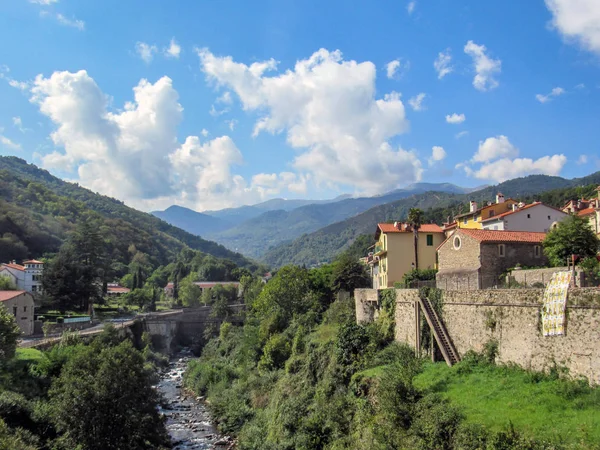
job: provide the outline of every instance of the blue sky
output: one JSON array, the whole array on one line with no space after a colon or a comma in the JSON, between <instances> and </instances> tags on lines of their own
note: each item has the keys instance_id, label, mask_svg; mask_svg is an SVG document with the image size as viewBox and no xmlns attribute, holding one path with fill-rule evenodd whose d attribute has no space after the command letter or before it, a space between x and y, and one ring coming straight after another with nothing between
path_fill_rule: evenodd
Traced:
<instances>
[{"instance_id":1,"label":"blue sky","mask_svg":"<svg viewBox=\"0 0 600 450\"><path fill-rule=\"evenodd\" d=\"M0 144L0 154L17 155L60 176L144 210L161 209L174 203L200 210L248 204L271 198L327 198L343 193L372 195L419 181L448 182L470 187L534 173L556 174L571 178L599 170L600 90L600 4L595 0L544 0L495 2L404 0L374 2L304 1L137 1L15 0L0 2Z\"/></svg>"}]
</instances>

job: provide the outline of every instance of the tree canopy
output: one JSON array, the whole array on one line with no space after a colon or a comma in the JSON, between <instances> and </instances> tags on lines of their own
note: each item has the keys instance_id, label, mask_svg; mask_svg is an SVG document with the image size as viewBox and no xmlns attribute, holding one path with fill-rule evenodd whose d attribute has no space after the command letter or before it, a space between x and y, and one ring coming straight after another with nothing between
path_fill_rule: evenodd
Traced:
<instances>
[{"instance_id":1,"label":"tree canopy","mask_svg":"<svg viewBox=\"0 0 600 450\"><path fill-rule=\"evenodd\" d=\"M14 356L18 339L21 333L21 332L12 314L10 314L4 306L0 305L0 364L10 359Z\"/></svg>"},{"instance_id":2,"label":"tree canopy","mask_svg":"<svg viewBox=\"0 0 600 450\"><path fill-rule=\"evenodd\" d=\"M544 252L552 265L557 266L565 265L567 260L572 255L576 255L583 259L583 258L596 256L600 247L600 241L591 228L587 220L578 216L573 215L560 222L556 228L550 231L543 242Z\"/></svg>"}]
</instances>

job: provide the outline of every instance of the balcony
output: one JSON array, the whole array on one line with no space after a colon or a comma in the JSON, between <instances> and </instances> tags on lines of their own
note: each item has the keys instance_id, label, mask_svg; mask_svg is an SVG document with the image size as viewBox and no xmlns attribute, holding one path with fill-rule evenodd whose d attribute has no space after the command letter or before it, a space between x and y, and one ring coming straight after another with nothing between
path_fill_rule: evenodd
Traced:
<instances>
[{"instance_id":1,"label":"balcony","mask_svg":"<svg viewBox=\"0 0 600 450\"><path fill-rule=\"evenodd\" d=\"M377 244L375 247L374 251L374 255L376 256L380 256L386 253L387 253L387 251L382 244Z\"/></svg>"}]
</instances>

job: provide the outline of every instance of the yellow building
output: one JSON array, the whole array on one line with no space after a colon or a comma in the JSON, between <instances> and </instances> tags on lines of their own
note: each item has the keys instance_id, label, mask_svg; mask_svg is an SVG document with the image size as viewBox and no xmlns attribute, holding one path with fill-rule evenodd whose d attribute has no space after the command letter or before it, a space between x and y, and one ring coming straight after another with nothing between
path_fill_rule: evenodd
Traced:
<instances>
[{"instance_id":1,"label":"yellow building","mask_svg":"<svg viewBox=\"0 0 600 450\"><path fill-rule=\"evenodd\" d=\"M397 222L393 224L379 223L375 236L377 242L374 249L372 267L373 285L374 289L393 287L395 282L401 282L404 274L415 268L414 239L413 229L409 224ZM445 239L445 234L439 226L434 224L424 224L419 228L418 249L418 257L419 269L436 269L437 248Z\"/></svg>"},{"instance_id":2,"label":"yellow building","mask_svg":"<svg viewBox=\"0 0 600 450\"><path fill-rule=\"evenodd\" d=\"M482 221L510 211L513 209L512 205L519 203L512 199L504 199L504 195L499 192L496 196L496 203L486 204L485 206L479 207L475 201L470 201L470 211L467 213L461 214L454 217L457 228L476 229L482 229Z\"/></svg>"}]
</instances>

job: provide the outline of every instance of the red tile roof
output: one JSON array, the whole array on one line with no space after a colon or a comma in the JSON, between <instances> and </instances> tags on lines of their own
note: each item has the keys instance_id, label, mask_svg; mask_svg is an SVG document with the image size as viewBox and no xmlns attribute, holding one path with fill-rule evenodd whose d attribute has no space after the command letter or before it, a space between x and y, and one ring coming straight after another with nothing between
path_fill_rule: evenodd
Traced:
<instances>
[{"instance_id":1,"label":"red tile roof","mask_svg":"<svg viewBox=\"0 0 600 450\"><path fill-rule=\"evenodd\" d=\"M581 216L585 216L590 215L595 213L595 208L591 207L578 211L578 215Z\"/></svg>"},{"instance_id":2,"label":"red tile roof","mask_svg":"<svg viewBox=\"0 0 600 450\"><path fill-rule=\"evenodd\" d=\"M409 224L403 223L399 223L397 228L394 224L384 223L379 223L378 228L381 232L388 233L405 233L412 232L412 228L409 228ZM419 232L432 233L443 233L443 231L438 225L434 224L424 224L419 228Z\"/></svg>"},{"instance_id":3,"label":"red tile roof","mask_svg":"<svg viewBox=\"0 0 600 450\"><path fill-rule=\"evenodd\" d=\"M24 264L45 264L41 261L37 260L27 260L22 263Z\"/></svg>"},{"instance_id":4,"label":"red tile roof","mask_svg":"<svg viewBox=\"0 0 600 450\"><path fill-rule=\"evenodd\" d=\"M239 286L241 282L234 282L225 281L221 282L194 282L193 284L201 288L211 288L217 285L230 285ZM173 288L174 286L173 282L168 282L166 288Z\"/></svg>"},{"instance_id":5,"label":"red tile roof","mask_svg":"<svg viewBox=\"0 0 600 450\"><path fill-rule=\"evenodd\" d=\"M126 293L130 292L130 289L126 287L118 286L108 286L107 289L107 293Z\"/></svg>"},{"instance_id":6,"label":"red tile roof","mask_svg":"<svg viewBox=\"0 0 600 450\"><path fill-rule=\"evenodd\" d=\"M487 219L482 220L482 222L490 221L493 220L505 217L512 214L520 212L524 210L529 209L535 206L542 205L560 212L564 213L563 211L557 208L551 207L553 206L546 205L541 202L535 202L530 204L529 204L522 207L513 211L512 210Z\"/></svg>"},{"instance_id":7,"label":"red tile roof","mask_svg":"<svg viewBox=\"0 0 600 450\"><path fill-rule=\"evenodd\" d=\"M490 230L470 229L460 229L457 233L463 233L481 242L500 242L535 243L540 243L546 238L546 233L542 232L529 232L507 231Z\"/></svg>"},{"instance_id":8,"label":"red tile roof","mask_svg":"<svg viewBox=\"0 0 600 450\"><path fill-rule=\"evenodd\" d=\"M17 264L9 263L8 264L4 264L0 265L3 266L11 268L16 270L23 271L25 270L25 267L21 265Z\"/></svg>"},{"instance_id":9,"label":"red tile roof","mask_svg":"<svg viewBox=\"0 0 600 450\"><path fill-rule=\"evenodd\" d=\"M0 291L0 302L6 301L16 297L24 293L26 293L27 292L22 290L20 291Z\"/></svg>"}]
</instances>

